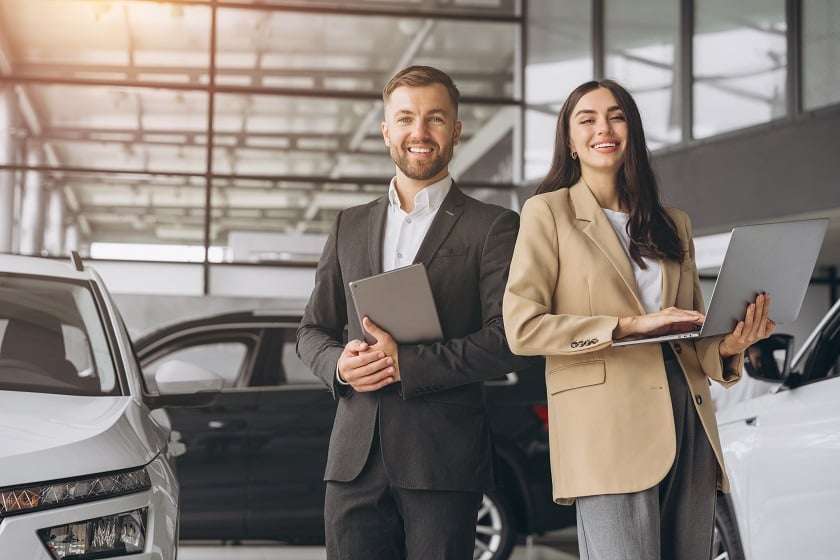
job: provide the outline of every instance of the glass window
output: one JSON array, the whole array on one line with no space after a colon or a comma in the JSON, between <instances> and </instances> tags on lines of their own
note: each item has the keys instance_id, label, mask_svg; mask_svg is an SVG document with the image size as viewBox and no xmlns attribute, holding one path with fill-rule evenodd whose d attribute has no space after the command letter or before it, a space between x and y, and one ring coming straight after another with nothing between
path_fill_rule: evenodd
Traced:
<instances>
[{"instance_id":1,"label":"glass window","mask_svg":"<svg viewBox=\"0 0 840 560\"><path fill-rule=\"evenodd\" d=\"M840 4L835 0L804 0L802 7L803 33L803 108L809 110L833 104L840 103Z\"/></svg>"},{"instance_id":2,"label":"glass window","mask_svg":"<svg viewBox=\"0 0 840 560\"><path fill-rule=\"evenodd\" d=\"M300 360L296 353L295 341L283 343L282 356L282 365L285 375L286 382L289 384L312 384L317 382L317 379L310 369Z\"/></svg>"},{"instance_id":3,"label":"glass window","mask_svg":"<svg viewBox=\"0 0 840 560\"><path fill-rule=\"evenodd\" d=\"M178 360L197 365L222 377L224 381L224 387L234 387L243 371L249 348L248 344L243 341L226 341L205 343L188 346L156 358L147 364L143 366L144 377L150 389L156 391L157 386L154 382L154 375L161 364L173 360Z\"/></svg>"},{"instance_id":4,"label":"glass window","mask_svg":"<svg viewBox=\"0 0 840 560\"><path fill-rule=\"evenodd\" d=\"M119 390L111 349L93 295L87 287L71 282L12 276L0 276L0 389L9 390L77 395L117 395Z\"/></svg>"},{"instance_id":5,"label":"glass window","mask_svg":"<svg viewBox=\"0 0 840 560\"><path fill-rule=\"evenodd\" d=\"M438 67L450 74L463 95L498 97L511 96L513 79L512 68L517 26L513 23L369 15L313 14L304 12L251 10L228 8L219 10L218 25L217 84L261 87L324 90L342 90L378 94L397 68L411 64L427 64Z\"/></svg>"},{"instance_id":6,"label":"glass window","mask_svg":"<svg viewBox=\"0 0 840 560\"><path fill-rule=\"evenodd\" d=\"M787 68L785 0L750 0L734 3L729 0L697 0L695 4L694 67L694 137L703 138L729 131L771 121L786 115L786 80Z\"/></svg>"},{"instance_id":7,"label":"glass window","mask_svg":"<svg viewBox=\"0 0 840 560\"><path fill-rule=\"evenodd\" d=\"M518 4L520 0L437 0L433 1L425 0L263 0L262 3L280 7L304 7L309 8L370 10L374 12L378 10L393 11L402 11L413 14L426 12L439 13L455 12L460 13L468 13L476 15L514 15ZM229 0L230 3L253 3L255 0Z\"/></svg>"},{"instance_id":8,"label":"glass window","mask_svg":"<svg viewBox=\"0 0 840 560\"><path fill-rule=\"evenodd\" d=\"M589 1L569 0L560 0L551 2L532 2L528 4L527 40L527 56L524 80L526 106L525 133L524 176L526 180L540 180L550 167L554 144L557 115L564 100L573 89L593 77L591 22L591 6Z\"/></svg>"},{"instance_id":9,"label":"glass window","mask_svg":"<svg viewBox=\"0 0 840 560\"><path fill-rule=\"evenodd\" d=\"M605 76L617 81L632 93L640 109L649 150L680 142L681 137L681 99L678 85L679 79L678 65L679 3L672 0L647 0L631 3L619 0L608 0L605 5Z\"/></svg>"},{"instance_id":10,"label":"glass window","mask_svg":"<svg viewBox=\"0 0 840 560\"><path fill-rule=\"evenodd\" d=\"M267 0L260 2L177 2L58 0L0 0L0 33L5 41L0 53L8 86L0 89L0 119L13 131L3 149L2 163L31 168L6 175L0 190L14 212L0 213L0 231L7 231L12 253L60 255L73 250L92 255L91 247L145 256L142 260L171 260L173 255L204 255L205 229L210 235L209 260L216 262L231 234L272 231L324 234L337 210L368 201L385 191L394 168L379 131L382 114L380 90L396 69L409 64L436 65L451 75L468 101L460 109L464 132L451 167L456 180L509 184L513 177L514 67L521 23L516 18L520 0L465 0L426 2L415 0ZM214 10L217 32L215 54L209 51ZM559 35L576 26L570 21Z\"/></svg>"},{"instance_id":11,"label":"glass window","mask_svg":"<svg viewBox=\"0 0 840 560\"><path fill-rule=\"evenodd\" d=\"M0 0L0 16L4 38L15 58L10 62L16 75L45 77L183 83L206 82L209 68L210 9L206 6L143 1L35 0Z\"/></svg>"}]
</instances>

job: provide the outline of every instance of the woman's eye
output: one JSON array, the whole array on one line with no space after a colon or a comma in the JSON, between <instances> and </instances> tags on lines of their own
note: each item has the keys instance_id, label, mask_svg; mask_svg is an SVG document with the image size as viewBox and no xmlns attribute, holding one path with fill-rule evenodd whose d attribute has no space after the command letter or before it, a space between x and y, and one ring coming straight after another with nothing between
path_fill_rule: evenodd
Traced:
<instances>
[{"instance_id":1,"label":"woman's eye","mask_svg":"<svg viewBox=\"0 0 840 560\"><path fill-rule=\"evenodd\" d=\"M611 120L621 121L625 121L625 119L624 115L615 115L611 117Z\"/></svg>"}]
</instances>

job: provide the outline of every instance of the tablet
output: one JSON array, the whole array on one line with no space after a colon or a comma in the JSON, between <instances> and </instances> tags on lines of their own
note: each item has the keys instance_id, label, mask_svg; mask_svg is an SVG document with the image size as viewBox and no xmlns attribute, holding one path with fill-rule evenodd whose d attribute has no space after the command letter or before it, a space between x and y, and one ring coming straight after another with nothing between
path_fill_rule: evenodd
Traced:
<instances>
[{"instance_id":1,"label":"tablet","mask_svg":"<svg viewBox=\"0 0 840 560\"><path fill-rule=\"evenodd\" d=\"M367 316L381 328L390 334L398 344L428 343L442 340L443 336L433 294L429 282L425 267L422 263L418 263L358 280L349 282L350 293L357 313L357 319L361 326L363 317ZM373 344L377 341L362 328L367 343Z\"/></svg>"}]
</instances>

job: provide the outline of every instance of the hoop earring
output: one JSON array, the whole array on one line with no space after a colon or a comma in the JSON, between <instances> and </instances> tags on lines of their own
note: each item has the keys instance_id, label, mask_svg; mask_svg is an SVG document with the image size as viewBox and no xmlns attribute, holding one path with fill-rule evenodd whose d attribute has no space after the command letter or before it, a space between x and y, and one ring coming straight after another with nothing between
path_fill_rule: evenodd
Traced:
<instances>
[{"instance_id":1,"label":"hoop earring","mask_svg":"<svg viewBox=\"0 0 840 560\"><path fill-rule=\"evenodd\" d=\"M578 155L579 154L575 151L572 151L571 154L572 159L575 160L577 159Z\"/></svg>"}]
</instances>

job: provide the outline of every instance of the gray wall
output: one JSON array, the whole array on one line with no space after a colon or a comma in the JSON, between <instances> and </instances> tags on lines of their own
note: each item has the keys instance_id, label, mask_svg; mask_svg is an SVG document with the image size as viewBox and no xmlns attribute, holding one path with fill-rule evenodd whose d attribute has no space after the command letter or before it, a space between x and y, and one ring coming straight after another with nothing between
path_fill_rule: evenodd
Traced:
<instances>
[{"instance_id":1,"label":"gray wall","mask_svg":"<svg viewBox=\"0 0 840 560\"><path fill-rule=\"evenodd\" d=\"M818 113L810 114L793 123L783 122L757 127L676 150L656 153L654 160L664 201L688 212L692 219L694 231L696 235L726 231L734 225L787 216L816 213L835 214L840 205L840 108L836 106Z\"/></svg>"}]
</instances>

